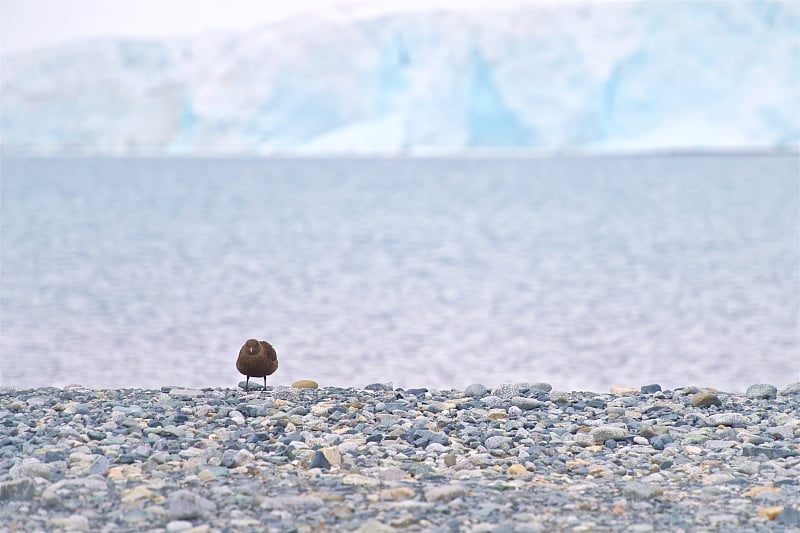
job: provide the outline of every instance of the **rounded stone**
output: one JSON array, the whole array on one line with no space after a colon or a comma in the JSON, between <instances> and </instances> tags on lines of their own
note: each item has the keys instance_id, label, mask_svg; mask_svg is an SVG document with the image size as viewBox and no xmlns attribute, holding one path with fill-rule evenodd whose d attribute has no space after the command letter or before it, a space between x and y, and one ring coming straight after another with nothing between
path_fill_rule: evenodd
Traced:
<instances>
[{"instance_id":1,"label":"rounded stone","mask_svg":"<svg viewBox=\"0 0 800 533\"><path fill-rule=\"evenodd\" d=\"M319 384L315 381L306 379L296 381L292 384L292 388L301 389L317 389Z\"/></svg>"},{"instance_id":2,"label":"rounded stone","mask_svg":"<svg viewBox=\"0 0 800 533\"><path fill-rule=\"evenodd\" d=\"M716 394L710 391L704 391L694 394L691 398L691 405L695 407L721 406L722 403Z\"/></svg>"},{"instance_id":3,"label":"rounded stone","mask_svg":"<svg viewBox=\"0 0 800 533\"><path fill-rule=\"evenodd\" d=\"M471 384L466 387L464 391L465 396L476 398L481 398L488 394L488 389L484 385L475 383L477 384Z\"/></svg>"},{"instance_id":4,"label":"rounded stone","mask_svg":"<svg viewBox=\"0 0 800 533\"><path fill-rule=\"evenodd\" d=\"M775 399L777 395L777 388L770 384L756 384L749 387L746 392L746 397L753 399Z\"/></svg>"},{"instance_id":5,"label":"rounded stone","mask_svg":"<svg viewBox=\"0 0 800 533\"><path fill-rule=\"evenodd\" d=\"M741 413L733 412L728 412L724 413L719 413L708 417L707 425L712 427L722 425L722 426L741 427L746 426L746 419Z\"/></svg>"},{"instance_id":6,"label":"rounded stone","mask_svg":"<svg viewBox=\"0 0 800 533\"><path fill-rule=\"evenodd\" d=\"M800 395L800 382L795 382L789 384L780 391L780 394L783 396Z\"/></svg>"},{"instance_id":7,"label":"rounded stone","mask_svg":"<svg viewBox=\"0 0 800 533\"><path fill-rule=\"evenodd\" d=\"M168 511L170 516L176 520L199 518L216 509L216 505L213 501L209 500L190 491L182 489L171 493L168 498Z\"/></svg>"},{"instance_id":8,"label":"rounded stone","mask_svg":"<svg viewBox=\"0 0 800 533\"><path fill-rule=\"evenodd\" d=\"M515 396L511 401L512 405L517 407L522 410L529 410L537 408L541 406L542 402L533 398L524 397L520 396Z\"/></svg>"},{"instance_id":9,"label":"rounded stone","mask_svg":"<svg viewBox=\"0 0 800 533\"><path fill-rule=\"evenodd\" d=\"M619 441L621 440L625 440L629 435L628 431L622 427L607 425L604 425L593 428L590 432L596 443L603 443L609 440Z\"/></svg>"},{"instance_id":10,"label":"rounded stone","mask_svg":"<svg viewBox=\"0 0 800 533\"><path fill-rule=\"evenodd\" d=\"M424 490L425 497L428 502L441 502L446 503L458 498L462 497L466 494L464 488L458 485L445 485L443 486L437 486L429 487Z\"/></svg>"},{"instance_id":11,"label":"rounded stone","mask_svg":"<svg viewBox=\"0 0 800 533\"><path fill-rule=\"evenodd\" d=\"M508 475L515 477L523 476L527 473L527 469L522 465L518 464L515 464L508 467L507 472Z\"/></svg>"},{"instance_id":12,"label":"rounded stone","mask_svg":"<svg viewBox=\"0 0 800 533\"><path fill-rule=\"evenodd\" d=\"M490 450L495 449L499 449L510 445L512 441L512 437L496 436L489 436L484 442L485 447Z\"/></svg>"},{"instance_id":13,"label":"rounded stone","mask_svg":"<svg viewBox=\"0 0 800 533\"><path fill-rule=\"evenodd\" d=\"M652 385L647 385L643 386L640 388L640 392L644 394L654 394L654 393L662 391L661 385L657 384L650 384Z\"/></svg>"},{"instance_id":14,"label":"rounded stone","mask_svg":"<svg viewBox=\"0 0 800 533\"><path fill-rule=\"evenodd\" d=\"M564 391L553 391L549 393L549 399L553 402L559 404L565 404L570 402L571 398L571 393Z\"/></svg>"}]
</instances>

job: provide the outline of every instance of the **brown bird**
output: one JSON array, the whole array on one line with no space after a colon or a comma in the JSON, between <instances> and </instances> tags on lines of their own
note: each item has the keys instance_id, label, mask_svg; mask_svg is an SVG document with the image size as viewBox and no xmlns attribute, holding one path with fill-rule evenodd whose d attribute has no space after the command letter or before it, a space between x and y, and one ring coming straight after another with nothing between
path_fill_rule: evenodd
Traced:
<instances>
[{"instance_id":1,"label":"brown bird","mask_svg":"<svg viewBox=\"0 0 800 533\"><path fill-rule=\"evenodd\" d=\"M272 346L266 341L259 341L255 339L248 339L240 350L236 365L237 370L242 374L247 376L245 391L248 391L249 381L250 377L264 377L264 389L266 389L266 376L274 373L278 367L278 362L276 352Z\"/></svg>"}]
</instances>

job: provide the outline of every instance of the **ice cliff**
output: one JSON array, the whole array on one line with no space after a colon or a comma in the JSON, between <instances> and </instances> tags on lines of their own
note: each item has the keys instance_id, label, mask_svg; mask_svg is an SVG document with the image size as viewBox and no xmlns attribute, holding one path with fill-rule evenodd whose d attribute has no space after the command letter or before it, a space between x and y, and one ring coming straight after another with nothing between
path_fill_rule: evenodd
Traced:
<instances>
[{"instance_id":1,"label":"ice cliff","mask_svg":"<svg viewBox=\"0 0 800 533\"><path fill-rule=\"evenodd\" d=\"M418 153L480 149L552 151L720 148L798 149L800 137L800 2L679 2L643 1L630 3L577 3L509 7L491 12L443 10L354 18L304 17L269 25L245 34L209 35L161 41L100 40L2 58L0 143L5 154L80 153L254 154L259 153Z\"/></svg>"}]
</instances>

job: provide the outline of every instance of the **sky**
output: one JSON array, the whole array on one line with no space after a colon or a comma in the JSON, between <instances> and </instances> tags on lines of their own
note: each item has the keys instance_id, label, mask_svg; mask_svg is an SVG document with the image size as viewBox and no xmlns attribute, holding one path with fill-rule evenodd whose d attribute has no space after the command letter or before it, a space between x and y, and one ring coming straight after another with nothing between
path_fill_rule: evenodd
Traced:
<instances>
[{"instance_id":1,"label":"sky","mask_svg":"<svg viewBox=\"0 0 800 533\"><path fill-rule=\"evenodd\" d=\"M246 31L264 24L307 13L321 13L327 16L345 16L425 9L437 6L457 6L464 9L486 6L486 1L476 0L292 0L288 2L242 0L0 0L0 51L7 54L104 36L151 38L198 34L208 31ZM491 3L493 8L500 4L518 5L526 0L500 0ZM527 0L530 4L549 0Z\"/></svg>"}]
</instances>

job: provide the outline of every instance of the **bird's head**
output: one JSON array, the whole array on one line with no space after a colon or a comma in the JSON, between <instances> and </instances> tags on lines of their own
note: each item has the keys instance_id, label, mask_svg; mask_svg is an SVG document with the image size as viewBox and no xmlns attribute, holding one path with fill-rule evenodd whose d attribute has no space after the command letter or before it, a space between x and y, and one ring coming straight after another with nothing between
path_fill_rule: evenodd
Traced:
<instances>
[{"instance_id":1,"label":"bird's head","mask_svg":"<svg viewBox=\"0 0 800 533\"><path fill-rule=\"evenodd\" d=\"M259 351L260 347L260 343L255 339L248 339L245 343L245 351L251 355L255 354Z\"/></svg>"}]
</instances>

